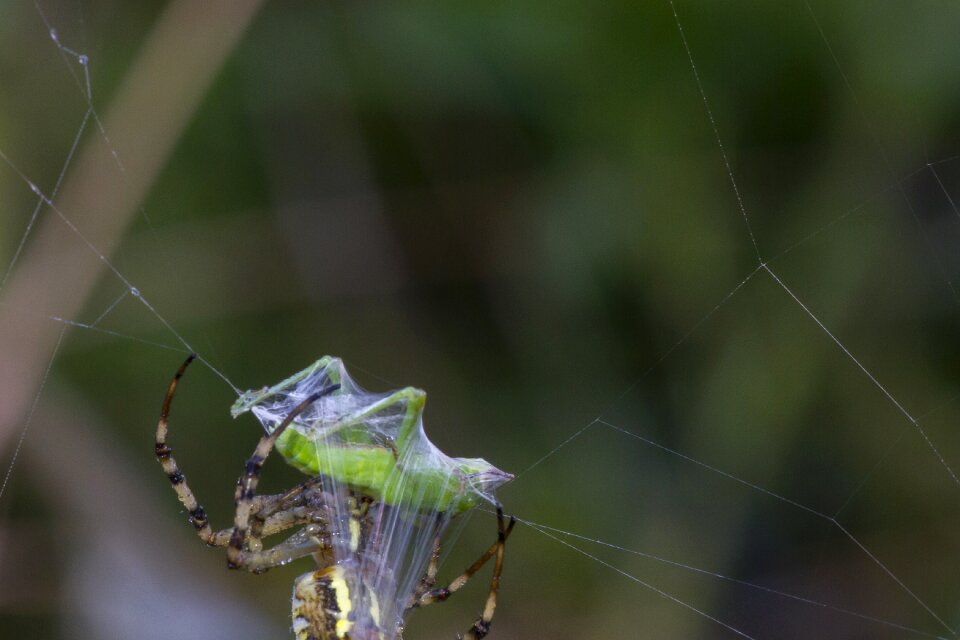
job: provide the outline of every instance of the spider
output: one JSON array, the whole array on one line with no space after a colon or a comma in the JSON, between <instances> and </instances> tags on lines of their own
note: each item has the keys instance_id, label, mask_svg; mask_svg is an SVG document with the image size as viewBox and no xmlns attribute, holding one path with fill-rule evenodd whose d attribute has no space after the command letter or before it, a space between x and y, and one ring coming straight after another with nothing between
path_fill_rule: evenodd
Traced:
<instances>
[{"instance_id":1,"label":"spider","mask_svg":"<svg viewBox=\"0 0 960 640\"><path fill-rule=\"evenodd\" d=\"M445 587L436 587L443 527L450 517L475 505L478 499L467 491L467 483L490 489L512 477L480 459L447 458L426 441L431 454L454 466L440 483L435 470L419 472L399 482L371 479L368 460L370 455L390 456L397 467L411 454L413 425L419 426L425 395L412 387L386 396L360 395L337 358L326 358L273 388L245 393L234 407L235 415L273 396L288 392L284 416L260 440L239 479L234 493L235 511L233 527L215 532L167 444L169 415L176 387L196 354L191 354L177 370L166 392L156 432L155 453L200 539L212 547L226 547L227 568L260 573L309 555L314 557L318 569L296 578L292 599L293 631L297 640L385 640L402 637L402 618L409 610L443 601L464 586L490 559L495 561L487 599L481 614L460 639L479 640L488 634L496 606L506 541L516 524L513 517L506 521L501 506L496 502L497 540L469 567ZM411 512L411 486L419 496L436 494L431 513L415 513L417 520L432 519L432 544L427 566L410 592L384 590L394 577L392 568L382 569L389 552L381 524L386 519L393 522ZM356 405L357 397L366 402L351 424L344 414L336 414L337 431L352 426L354 434L336 449L337 464L321 466L317 438L311 439L315 464L304 463L310 456L300 455L306 443L302 421L319 401L332 400L335 395ZM280 439L287 447L278 449L291 464L313 476L285 492L273 495L255 494L263 464ZM373 424L371 415L396 414L399 406L403 419L398 437L385 442L357 436L358 427ZM320 383L302 400L288 388L311 376ZM285 541L264 548L263 538L298 527ZM399 594L403 599L391 608L383 594ZM362 454L363 466L353 459Z\"/></svg>"}]
</instances>

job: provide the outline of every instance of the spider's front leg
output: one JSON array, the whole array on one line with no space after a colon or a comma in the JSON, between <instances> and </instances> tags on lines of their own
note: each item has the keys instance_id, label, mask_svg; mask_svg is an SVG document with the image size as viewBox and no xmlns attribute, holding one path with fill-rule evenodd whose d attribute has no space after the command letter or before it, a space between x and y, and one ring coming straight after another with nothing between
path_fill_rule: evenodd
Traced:
<instances>
[{"instance_id":1,"label":"spider's front leg","mask_svg":"<svg viewBox=\"0 0 960 640\"><path fill-rule=\"evenodd\" d=\"M300 414L321 397L338 389L339 383L327 387L307 398L293 409L276 429L272 433L261 438L253 454L247 461L244 473L238 482L234 526L227 549L228 567L234 569L244 568L249 569L263 560L266 552L259 549L246 549L251 528L251 518L254 517L254 525L261 519L255 516L255 503L256 489L263 464L271 452L278 438L293 421ZM317 541L314 545L318 551L323 545ZM255 546L260 545L257 537Z\"/></svg>"},{"instance_id":2,"label":"spider's front leg","mask_svg":"<svg viewBox=\"0 0 960 640\"><path fill-rule=\"evenodd\" d=\"M174 396L180 380L188 367L196 358L196 354L191 354L179 368L170 383L164 399L157 427L155 442L155 454L181 502L190 514L190 520L199 538L209 545L223 547L228 546L234 527L215 532L211 527L206 512L187 483L185 476L177 463L167 442L169 431L169 417ZM321 489L318 479L311 479L283 494L271 496L258 496L251 502L251 511L255 516L251 527L253 536L258 539L301 524L315 524L319 517L316 509L311 506L311 501ZM270 558L261 558L259 562L249 565L250 570L261 571L280 563L276 559L283 561L318 551L316 544L310 548L295 536L270 553Z\"/></svg>"},{"instance_id":3,"label":"spider's front leg","mask_svg":"<svg viewBox=\"0 0 960 640\"><path fill-rule=\"evenodd\" d=\"M196 359L197 355L193 352L182 364L171 381L164 399L156 433L155 444L155 454L172 485L180 501L189 512L190 520L200 538L209 545L216 545L217 537L211 528L205 510L198 502L195 495L188 485L185 478L172 454L172 449L167 445L168 421L173 397L179 382L189 365Z\"/></svg>"}]
</instances>

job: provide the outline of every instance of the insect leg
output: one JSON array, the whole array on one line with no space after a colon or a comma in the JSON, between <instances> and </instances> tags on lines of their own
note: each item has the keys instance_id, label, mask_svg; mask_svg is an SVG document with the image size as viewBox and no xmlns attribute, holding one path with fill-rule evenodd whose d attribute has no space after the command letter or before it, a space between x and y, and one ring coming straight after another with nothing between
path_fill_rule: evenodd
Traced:
<instances>
[{"instance_id":1,"label":"insect leg","mask_svg":"<svg viewBox=\"0 0 960 640\"><path fill-rule=\"evenodd\" d=\"M407 604L407 609L419 606L419 601L435 586L441 549L441 540L442 526L444 519L443 514L438 514L435 524L435 532L431 556L427 569Z\"/></svg>"},{"instance_id":2,"label":"insect leg","mask_svg":"<svg viewBox=\"0 0 960 640\"><path fill-rule=\"evenodd\" d=\"M406 408L402 423L397 433L396 441L392 447L394 456L399 459L406 451L415 428L423 411L426 399L426 392L413 387L407 387L394 392L372 404L363 411L354 416L354 420L361 421L382 411L387 408L400 403L406 403Z\"/></svg>"}]
</instances>

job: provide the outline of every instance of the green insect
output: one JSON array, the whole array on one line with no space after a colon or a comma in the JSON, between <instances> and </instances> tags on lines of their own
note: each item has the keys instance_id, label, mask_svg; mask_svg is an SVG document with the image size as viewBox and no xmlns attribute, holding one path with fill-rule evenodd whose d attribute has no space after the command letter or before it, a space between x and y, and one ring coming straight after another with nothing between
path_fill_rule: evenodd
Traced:
<instances>
[{"instance_id":1,"label":"green insect","mask_svg":"<svg viewBox=\"0 0 960 640\"><path fill-rule=\"evenodd\" d=\"M276 385L242 394L231 410L234 417L251 411L267 431L248 460L234 492L236 508L233 527L215 532L174 459L167 443L169 410L177 384L194 356L189 356L170 383L158 423L155 452L200 538L209 545L227 547L228 567L259 573L310 554L319 568L297 578L292 600L294 634L297 640L388 640L401 637L405 615L412 609L448 599L491 559L496 560L484 611L463 637L473 640L486 636L495 610L506 541L516 521L506 521L492 491L513 477L480 458L450 458L429 442L421 426L426 393L410 387L388 393L371 395L353 382L340 359L327 356ZM445 587L435 587L443 531L452 518L484 502L497 506L497 540L463 573ZM263 463L274 448L292 465L310 478L282 494L257 496L256 489ZM298 529L284 541L264 548L263 538L294 528Z\"/></svg>"},{"instance_id":2,"label":"green insect","mask_svg":"<svg viewBox=\"0 0 960 640\"><path fill-rule=\"evenodd\" d=\"M272 402L269 411L256 411L277 397L298 398L304 394L286 395L305 381L312 381L306 386L313 389L319 381L329 385L333 407L320 406L313 412L306 410L276 439L275 448L292 466L309 475L322 475L348 485L379 501L456 515L489 500L489 492L512 477L481 458L449 458L429 443L423 432L421 419L426 399L425 391L411 387L380 395L357 392L358 388L347 376L341 359L325 356L309 367L272 387L243 393L230 410L234 418L252 409L270 431L292 408L290 401ZM399 424L394 435L394 421L388 418L399 416Z\"/></svg>"}]
</instances>

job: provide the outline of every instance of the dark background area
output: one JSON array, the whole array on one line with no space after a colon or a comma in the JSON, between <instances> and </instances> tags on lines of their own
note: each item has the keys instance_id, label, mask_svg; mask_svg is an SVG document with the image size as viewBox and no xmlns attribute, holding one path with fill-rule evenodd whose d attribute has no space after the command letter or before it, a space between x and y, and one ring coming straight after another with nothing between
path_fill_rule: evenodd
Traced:
<instances>
[{"instance_id":1,"label":"dark background area","mask_svg":"<svg viewBox=\"0 0 960 640\"><path fill-rule=\"evenodd\" d=\"M287 638L289 587L308 562L256 576L227 573L222 552L201 548L152 455L153 435L163 391L187 350L170 327L241 389L274 383L326 353L343 357L362 385L377 391L411 384L427 390L426 433L451 456L481 456L520 477L499 494L508 512L588 538L560 537L592 558L523 525L510 542L492 638L737 638L714 618L753 638L860 638L951 637L960 624L957 532L960 456L956 279L960 270L960 8L951 2L884 2L676 3L697 72L695 76L669 3L276 3L263 6L220 68L109 260L170 326L137 301L108 269L73 320L99 329L68 328L31 421L23 411L0 442L0 470L7 471L23 426L30 425L0 501L0 636L14 638ZM0 4L0 148L17 169L49 193L84 116L85 100L31 2ZM229 420L233 390L209 368L196 367L184 381L170 428L179 461L217 526L230 524L234 481L260 434L252 419ZM168 7L155 3L40 3L64 45L89 56L95 109L104 114ZM465 631L483 604L486 576L447 603L412 615L406 637L449 638ZM15 170L0 164L0 266L11 262L37 200ZM494 518L480 511L468 517L441 575L451 578L493 538ZM0 314L49 323L59 307L12 304L0 287ZM75 237L76 253L48 256L66 275L98 262ZM276 459L264 471L267 490L292 486L299 476ZM133 178L116 168L91 187L105 193ZM733 190L697 80L698 76L742 201ZM172 60L164 74L192 74L195 60ZM608 546L614 545L705 570L698 573ZM788 287L842 344L847 355L786 291ZM80 141L111 150L91 125ZM737 581L830 605L809 605Z\"/></svg>"}]
</instances>

